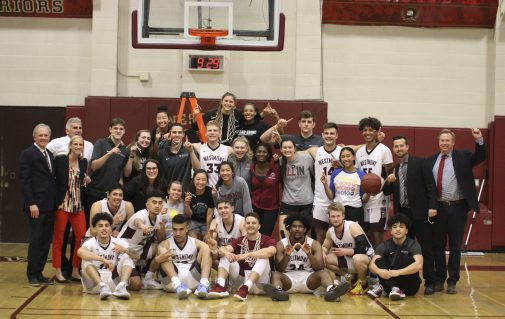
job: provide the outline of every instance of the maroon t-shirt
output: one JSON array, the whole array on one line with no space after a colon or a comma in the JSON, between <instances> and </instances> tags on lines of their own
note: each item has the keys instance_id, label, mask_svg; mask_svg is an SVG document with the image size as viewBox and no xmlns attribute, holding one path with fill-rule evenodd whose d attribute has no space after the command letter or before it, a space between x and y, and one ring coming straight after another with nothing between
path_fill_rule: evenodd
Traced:
<instances>
[{"instance_id":1,"label":"maroon t-shirt","mask_svg":"<svg viewBox=\"0 0 505 319\"><path fill-rule=\"evenodd\" d=\"M278 210L280 201L279 191L280 179L280 171L278 166L273 160L270 164L271 168L264 177L260 177L255 174L256 165L255 161L251 164L251 203L256 207L265 210Z\"/></svg>"},{"instance_id":2,"label":"maroon t-shirt","mask_svg":"<svg viewBox=\"0 0 505 319\"><path fill-rule=\"evenodd\" d=\"M270 247L272 246L275 247L276 243L274 239L270 237L265 235L261 235L260 245L260 249ZM234 250L234 254L241 254L242 242L245 236L241 236L233 240L231 244ZM243 275L245 270L251 270L254 265L254 263L251 264L245 260L239 261L240 269L240 274ZM256 240L248 240L249 252L254 251L255 246L256 244ZM272 261L269 262L272 264Z\"/></svg>"}]
</instances>

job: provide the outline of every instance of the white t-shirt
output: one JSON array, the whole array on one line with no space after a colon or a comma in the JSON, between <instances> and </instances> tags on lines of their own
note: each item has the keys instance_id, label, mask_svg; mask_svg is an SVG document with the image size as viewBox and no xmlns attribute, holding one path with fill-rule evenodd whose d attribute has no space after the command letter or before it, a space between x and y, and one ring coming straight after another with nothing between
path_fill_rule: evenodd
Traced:
<instances>
[{"instance_id":1,"label":"white t-shirt","mask_svg":"<svg viewBox=\"0 0 505 319\"><path fill-rule=\"evenodd\" d=\"M68 155L69 150L70 137L66 136L61 137L53 139L48 143L46 147L55 157L59 155ZM87 160L89 164L92 157L93 148L93 144L88 141L84 140L84 156Z\"/></svg>"}]
</instances>

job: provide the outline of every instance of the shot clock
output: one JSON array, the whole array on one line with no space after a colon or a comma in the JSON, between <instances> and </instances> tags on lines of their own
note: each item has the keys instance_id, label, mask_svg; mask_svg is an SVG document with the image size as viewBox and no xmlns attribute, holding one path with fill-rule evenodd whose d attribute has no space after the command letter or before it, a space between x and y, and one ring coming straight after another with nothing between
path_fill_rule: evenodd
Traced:
<instances>
[{"instance_id":1,"label":"shot clock","mask_svg":"<svg viewBox=\"0 0 505 319\"><path fill-rule=\"evenodd\" d=\"M189 55L189 70L194 71L223 71L224 56L220 55L212 55L214 56L206 55Z\"/></svg>"}]
</instances>

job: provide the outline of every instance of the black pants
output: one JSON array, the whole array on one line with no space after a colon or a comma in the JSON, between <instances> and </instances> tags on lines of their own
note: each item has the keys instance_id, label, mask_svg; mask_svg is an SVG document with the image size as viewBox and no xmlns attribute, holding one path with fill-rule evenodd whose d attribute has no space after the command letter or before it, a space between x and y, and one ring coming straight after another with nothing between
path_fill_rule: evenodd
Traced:
<instances>
[{"instance_id":1,"label":"black pants","mask_svg":"<svg viewBox=\"0 0 505 319\"><path fill-rule=\"evenodd\" d=\"M29 221L29 227L30 231L28 253L27 275L28 279L40 279L46 263L53 235L54 223L54 211L40 213L38 218L33 218L28 215Z\"/></svg>"},{"instance_id":2,"label":"black pants","mask_svg":"<svg viewBox=\"0 0 505 319\"><path fill-rule=\"evenodd\" d=\"M393 277L387 280L380 277L379 278L381 284L384 288L387 293L391 291L393 287L397 287L404 292L407 296L411 296L416 294L419 289L421 281L419 273L415 273L415 274ZM378 258L375 262L376 266L381 269L390 269L390 266L385 258Z\"/></svg>"},{"instance_id":3,"label":"black pants","mask_svg":"<svg viewBox=\"0 0 505 319\"><path fill-rule=\"evenodd\" d=\"M456 284L459 280L460 274L461 247L467 219L468 210L466 205L463 203L450 206L439 204L438 209L438 213L435 219L435 230L434 243L435 261L436 277L439 282L443 282L447 279L447 284ZM445 250L448 238L450 255L447 264L446 262ZM449 276L447 277L447 271Z\"/></svg>"},{"instance_id":4,"label":"black pants","mask_svg":"<svg viewBox=\"0 0 505 319\"><path fill-rule=\"evenodd\" d=\"M264 210L257 207L253 205L253 211L257 213L260 217L260 233L264 235L271 236L275 227L275 225L277 221L278 214L278 210Z\"/></svg>"},{"instance_id":5,"label":"black pants","mask_svg":"<svg viewBox=\"0 0 505 319\"><path fill-rule=\"evenodd\" d=\"M363 207L359 207L345 206L345 219L347 220L356 222L363 226L364 220L364 211Z\"/></svg>"},{"instance_id":6,"label":"black pants","mask_svg":"<svg viewBox=\"0 0 505 319\"><path fill-rule=\"evenodd\" d=\"M409 208L400 207L398 212L405 214L411 219L412 223L407 235L412 239L416 239L422 248L423 262L423 276L425 280L425 286L430 286L434 285L436 281L435 268L435 261L433 245L434 245L434 224L430 224L427 219L421 220L416 220L411 217L412 215Z\"/></svg>"}]
</instances>

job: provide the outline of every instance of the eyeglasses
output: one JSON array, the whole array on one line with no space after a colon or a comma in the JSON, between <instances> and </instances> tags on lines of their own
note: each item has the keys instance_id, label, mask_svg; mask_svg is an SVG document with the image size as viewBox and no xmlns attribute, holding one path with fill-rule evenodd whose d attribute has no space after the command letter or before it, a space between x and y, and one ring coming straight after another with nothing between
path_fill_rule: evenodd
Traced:
<instances>
[{"instance_id":1,"label":"eyeglasses","mask_svg":"<svg viewBox=\"0 0 505 319\"><path fill-rule=\"evenodd\" d=\"M158 170L158 167L146 167L146 170Z\"/></svg>"}]
</instances>

